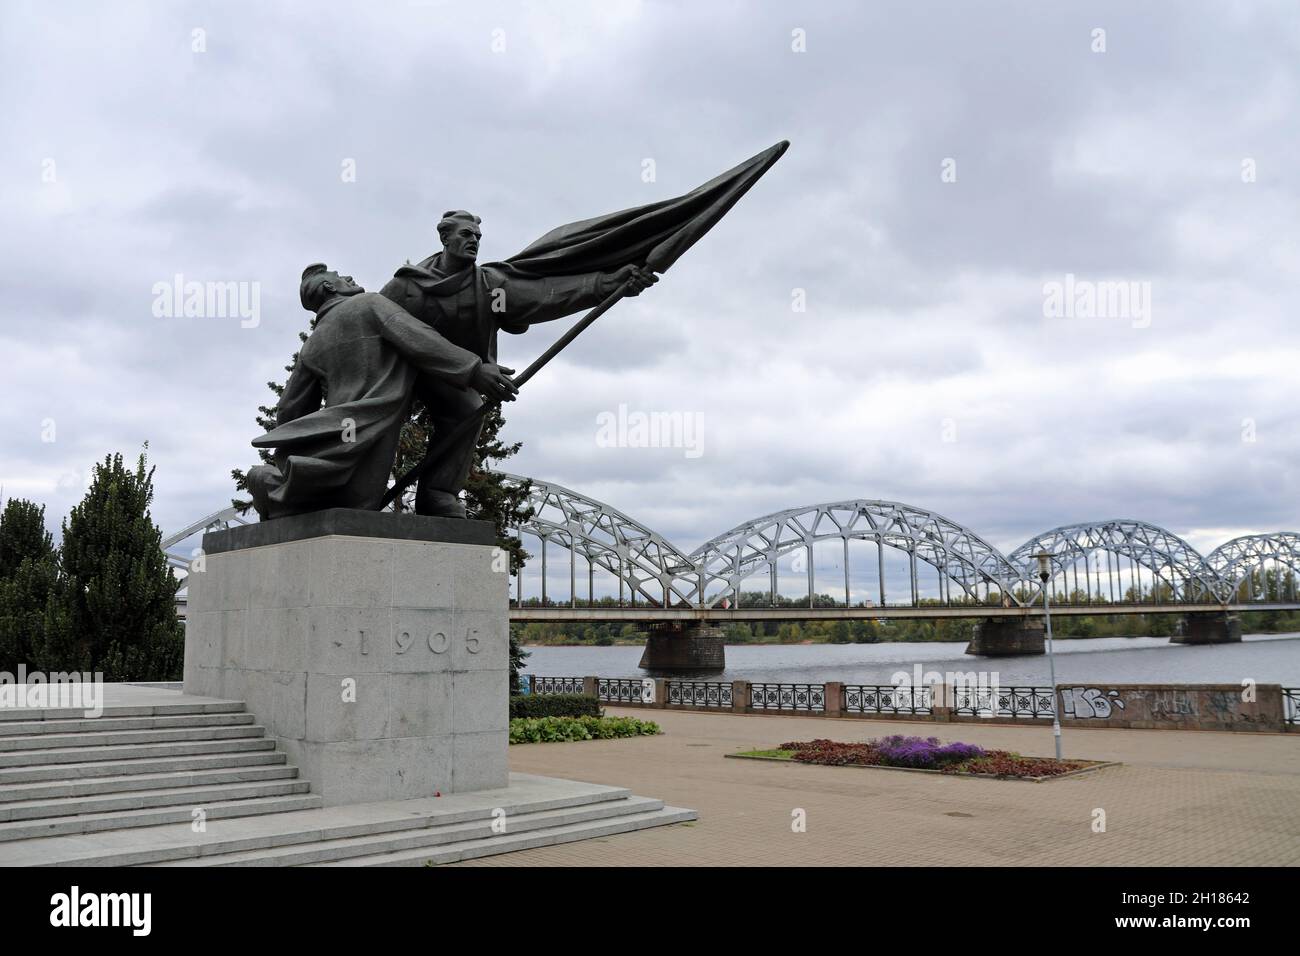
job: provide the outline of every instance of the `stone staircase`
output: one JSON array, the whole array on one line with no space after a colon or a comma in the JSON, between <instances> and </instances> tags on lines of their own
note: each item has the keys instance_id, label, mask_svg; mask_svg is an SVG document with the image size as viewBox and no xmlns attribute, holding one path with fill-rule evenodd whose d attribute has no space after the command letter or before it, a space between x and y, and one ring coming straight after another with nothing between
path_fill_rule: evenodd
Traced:
<instances>
[{"instance_id":1,"label":"stone staircase","mask_svg":"<svg viewBox=\"0 0 1300 956\"><path fill-rule=\"evenodd\" d=\"M78 711L0 711L0 865L181 865L185 866L292 865L419 865L447 862L608 835L696 819L695 813L613 787L512 773L509 788L401 801L326 807L241 702L207 699L154 689L140 703L107 705L101 718L87 719ZM196 807L205 811L203 832L193 830Z\"/></svg>"},{"instance_id":2,"label":"stone staircase","mask_svg":"<svg viewBox=\"0 0 1300 956\"><path fill-rule=\"evenodd\" d=\"M208 820L309 809L323 805L303 780L240 702L212 701L147 707L106 707L100 718L85 718L80 711L38 711L24 715L8 712L0 720L0 859L4 858L4 842L180 823L189 828L195 807L202 807Z\"/></svg>"}]
</instances>

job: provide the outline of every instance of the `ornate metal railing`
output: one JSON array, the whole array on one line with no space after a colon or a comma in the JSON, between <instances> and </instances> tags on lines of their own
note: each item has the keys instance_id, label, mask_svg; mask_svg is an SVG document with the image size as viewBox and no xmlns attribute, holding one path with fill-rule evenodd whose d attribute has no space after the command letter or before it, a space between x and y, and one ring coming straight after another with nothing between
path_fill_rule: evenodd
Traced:
<instances>
[{"instance_id":1,"label":"ornate metal railing","mask_svg":"<svg viewBox=\"0 0 1300 956\"><path fill-rule=\"evenodd\" d=\"M584 690L584 677L555 677L532 675L532 693L536 695L571 694L582 694Z\"/></svg>"},{"instance_id":2,"label":"ornate metal railing","mask_svg":"<svg viewBox=\"0 0 1300 956\"><path fill-rule=\"evenodd\" d=\"M904 714L927 715L932 714L933 694L931 687L921 687L886 685L844 685L843 712L855 714Z\"/></svg>"},{"instance_id":3,"label":"ornate metal railing","mask_svg":"<svg viewBox=\"0 0 1300 956\"><path fill-rule=\"evenodd\" d=\"M681 680L668 680L667 685L667 704L674 705L700 707L729 708L733 707L733 690L731 682L716 682Z\"/></svg>"},{"instance_id":4,"label":"ornate metal railing","mask_svg":"<svg viewBox=\"0 0 1300 956\"><path fill-rule=\"evenodd\" d=\"M612 703L654 703L654 681L645 679L611 678L599 678L597 682L597 696L600 701Z\"/></svg>"},{"instance_id":5,"label":"ornate metal railing","mask_svg":"<svg viewBox=\"0 0 1300 956\"><path fill-rule=\"evenodd\" d=\"M758 710L821 712L825 710L826 696L824 684L799 684L754 683L750 684L750 708Z\"/></svg>"},{"instance_id":6,"label":"ornate metal railing","mask_svg":"<svg viewBox=\"0 0 1300 956\"><path fill-rule=\"evenodd\" d=\"M959 716L1000 717L1019 719L1049 719L1053 717L1054 695L1051 687L993 687L982 685L959 684L954 686L954 713Z\"/></svg>"},{"instance_id":7,"label":"ornate metal railing","mask_svg":"<svg viewBox=\"0 0 1300 956\"><path fill-rule=\"evenodd\" d=\"M1292 688L1282 688L1284 711L1284 717L1285 723L1293 725L1300 725L1300 687Z\"/></svg>"}]
</instances>

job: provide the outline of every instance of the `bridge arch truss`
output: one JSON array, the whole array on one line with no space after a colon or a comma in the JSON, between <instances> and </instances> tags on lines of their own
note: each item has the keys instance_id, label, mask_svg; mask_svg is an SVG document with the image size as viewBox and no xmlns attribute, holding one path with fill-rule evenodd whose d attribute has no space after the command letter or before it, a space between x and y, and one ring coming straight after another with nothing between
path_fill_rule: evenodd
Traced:
<instances>
[{"instance_id":1,"label":"bridge arch truss","mask_svg":"<svg viewBox=\"0 0 1300 956\"><path fill-rule=\"evenodd\" d=\"M887 604L885 547L906 554L911 605L921 604L917 562L928 565L938 573L939 604L1021 604L1025 593L1024 577L1000 552L969 529L938 514L898 502L862 499L828 503L780 511L747 522L701 545L689 556L699 569L706 592L703 605L711 607L723 600L739 603L745 581L760 570L767 570L771 603L776 604L778 563L785 556L802 554L808 578L808 603L813 607L817 594L814 547L819 542L842 542L844 605L852 604L850 541L859 540L876 544L877 593L880 605Z\"/></svg>"},{"instance_id":2,"label":"bridge arch truss","mask_svg":"<svg viewBox=\"0 0 1300 956\"><path fill-rule=\"evenodd\" d=\"M506 474L506 479L516 484L529 483L528 505L532 507L533 517L511 530L540 538L541 598L543 605L551 602L547 593L549 546L557 543L569 553L569 600L575 606L578 600L577 557L582 556L586 565L589 603L595 603L594 572L598 567L617 578L620 587L619 604L623 603L625 590L634 605L639 597L648 604L664 607L697 604L702 591L700 575L691 559L658 533L609 505L554 483ZM523 604L523 574L516 576L516 602Z\"/></svg>"},{"instance_id":3,"label":"bridge arch truss","mask_svg":"<svg viewBox=\"0 0 1300 956\"><path fill-rule=\"evenodd\" d=\"M1300 574L1300 534L1293 532L1276 532L1237 537L1223 544L1206 556L1206 563L1219 576L1224 600L1236 599L1242 603L1259 600L1296 601Z\"/></svg>"},{"instance_id":4,"label":"bridge arch truss","mask_svg":"<svg viewBox=\"0 0 1300 956\"><path fill-rule=\"evenodd\" d=\"M1053 554L1048 585L1053 600L1062 603L1156 603L1168 600L1178 603L1194 603L1218 600L1222 591L1219 575L1193 547L1176 535L1158 526L1135 520L1119 519L1100 522L1065 525L1031 538L1012 552L1007 560L1020 569L1025 578L1036 581L1038 573L1037 553L1046 552Z\"/></svg>"}]
</instances>

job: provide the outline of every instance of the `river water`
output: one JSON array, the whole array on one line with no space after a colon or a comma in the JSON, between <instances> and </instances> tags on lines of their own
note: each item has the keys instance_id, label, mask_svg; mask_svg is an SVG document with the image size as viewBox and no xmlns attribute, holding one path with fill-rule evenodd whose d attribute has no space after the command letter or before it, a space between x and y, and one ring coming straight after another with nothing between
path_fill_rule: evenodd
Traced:
<instances>
[{"instance_id":1,"label":"river water","mask_svg":"<svg viewBox=\"0 0 1300 956\"><path fill-rule=\"evenodd\" d=\"M1300 634L1247 635L1240 644L1192 646L1169 643L1167 638L1126 637L1059 640L1055 641L1057 683L1239 683L1244 679L1300 688ZM917 664L924 673L985 673L989 681L1005 686L1050 684L1047 656L981 658L964 655L965 642L928 642L832 645L727 645L725 672L698 676L702 679L789 683L839 681L844 683L889 684L899 670L914 676ZM645 677L638 667L642 646L579 647L531 646L524 672L546 676Z\"/></svg>"}]
</instances>

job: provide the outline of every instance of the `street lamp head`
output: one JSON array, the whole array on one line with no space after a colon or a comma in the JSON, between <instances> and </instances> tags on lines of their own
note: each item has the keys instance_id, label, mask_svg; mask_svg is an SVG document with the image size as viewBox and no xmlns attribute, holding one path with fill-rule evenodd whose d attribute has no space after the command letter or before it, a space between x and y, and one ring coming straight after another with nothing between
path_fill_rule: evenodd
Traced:
<instances>
[{"instance_id":1,"label":"street lamp head","mask_svg":"<svg viewBox=\"0 0 1300 956\"><path fill-rule=\"evenodd\" d=\"M1051 560L1054 556L1052 553L1044 551L1034 555L1038 562L1040 579L1044 584L1051 578Z\"/></svg>"}]
</instances>

